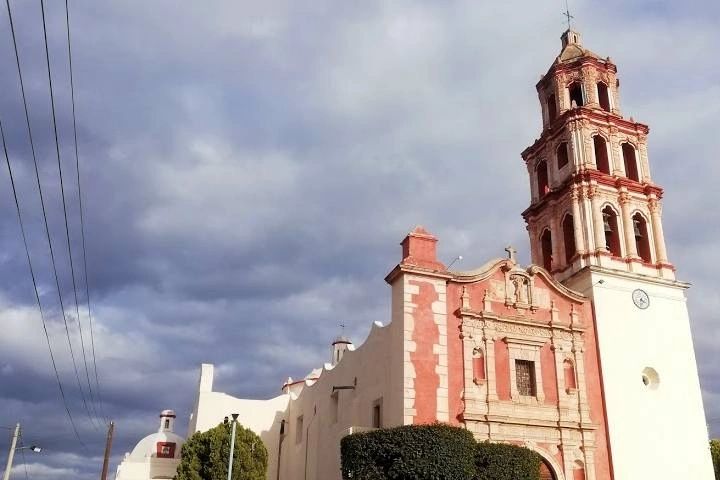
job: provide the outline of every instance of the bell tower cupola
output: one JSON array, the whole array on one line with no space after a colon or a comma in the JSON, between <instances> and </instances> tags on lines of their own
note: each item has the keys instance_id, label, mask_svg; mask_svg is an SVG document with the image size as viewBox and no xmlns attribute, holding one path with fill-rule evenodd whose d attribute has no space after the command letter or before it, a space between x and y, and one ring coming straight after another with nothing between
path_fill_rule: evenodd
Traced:
<instances>
[{"instance_id":1,"label":"bell tower cupola","mask_svg":"<svg viewBox=\"0 0 720 480\"><path fill-rule=\"evenodd\" d=\"M541 107L542 129L540 137L522 153L529 174L531 197L530 205L523 213L529 233L533 263L543 266L562 281L588 266L594 266L674 280L674 268L668 261L662 227L660 200L664 191L652 181L647 152L648 126L623 117L620 108L619 83L616 66L609 57L603 58L584 47L579 33L571 28L561 35L561 52L536 85Z\"/></svg>"}]
</instances>

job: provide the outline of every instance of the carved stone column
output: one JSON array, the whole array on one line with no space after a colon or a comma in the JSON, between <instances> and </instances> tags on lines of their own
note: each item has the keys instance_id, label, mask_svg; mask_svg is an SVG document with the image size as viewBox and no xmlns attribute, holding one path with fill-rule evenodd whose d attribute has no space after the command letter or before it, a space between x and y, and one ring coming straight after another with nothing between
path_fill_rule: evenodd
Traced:
<instances>
[{"instance_id":1,"label":"carved stone column","mask_svg":"<svg viewBox=\"0 0 720 480\"><path fill-rule=\"evenodd\" d=\"M582 226L582 220L580 204L580 193L577 188L573 188L571 195L573 222L574 234L576 250L580 254L584 253L586 252Z\"/></svg>"},{"instance_id":2,"label":"carved stone column","mask_svg":"<svg viewBox=\"0 0 720 480\"><path fill-rule=\"evenodd\" d=\"M560 225L560 220L557 215L553 213L550 225L551 230L552 250L552 262L551 267L553 271L563 263L561 260L563 257L561 251L562 237Z\"/></svg>"},{"instance_id":3,"label":"carved stone column","mask_svg":"<svg viewBox=\"0 0 720 480\"><path fill-rule=\"evenodd\" d=\"M651 183L651 178L649 170L649 166L647 148L647 135L640 135L638 141L638 147L637 151L640 171L640 178L643 183Z\"/></svg>"},{"instance_id":4,"label":"carved stone column","mask_svg":"<svg viewBox=\"0 0 720 480\"><path fill-rule=\"evenodd\" d=\"M618 135L619 129L613 125L609 130L608 152L610 164L610 169L613 175L618 176L626 176L620 141Z\"/></svg>"},{"instance_id":5,"label":"carved stone column","mask_svg":"<svg viewBox=\"0 0 720 480\"><path fill-rule=\"evenodd\" d=\"M606 249L604 227L601 208L599 187L592 185L589 190L589 194L591 202L591 206L593 221L593 229L595 244L594 246L596 251L605 251Z\"/></svg>"},{"instance_id":6,"label":"carved stone column","mask_svg":"<svg viewBox=\"0 0 720 480\"><path fill-rule=\"evenodd\" d=\"M619 200L621 211L625 244L627 256L631 258L638 258L637 247L634 236L634 228L631 215L630 196L627 192L621 192L619 196Z\"/></svg>"},{"instance_id":7,"label":"carved stone column","mask_svg":"<svg viewBox=\"0 0 720 480\"><path fill-rule=\"evenodd\" d=\"M661 219L661 209L659 201L655 198L651 198L649 202L649 207L653 232L654 243L655 243L656 256L658 263L668 263L667 252L666 252L663 229Z\"/></svg>"},{"instance_id":8,"label":"carved stone column","mask_svg":"<svg viewBox=\"0 0 720 480\"><path fill-rule=\"evenodd\" d=\"M497 334L493 323L486 320L483 325L483 341L485 348L485 352L486 356L485 363L487 374L487 393L488 403L493 402L498 400L496 381L496 371L495 366L496 364L494 348L494 342Z\"/></svg>"},{"instance_id":9,"label":"carved stone column","mask_svg":"<svg viewBox=\"0 0 720 480\"><path fill-rule=\"evenodd\" d=\"M565 74L559 74L556 78L555 88L555 92L558 104L558 114L561 114L569 108L569 96L567 92L567 88L565 88L565 84L567 80Z\"/></svg>"}]
</instances>

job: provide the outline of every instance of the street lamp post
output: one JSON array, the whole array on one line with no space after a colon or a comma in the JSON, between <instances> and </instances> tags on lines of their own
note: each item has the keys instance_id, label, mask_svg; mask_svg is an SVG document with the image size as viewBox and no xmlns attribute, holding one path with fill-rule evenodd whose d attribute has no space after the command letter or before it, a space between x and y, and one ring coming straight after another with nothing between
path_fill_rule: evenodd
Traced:
<instances>
[{"instance_id":1,"label":"street lamp post","mask_svg":"<svg viewBox=\"0 0 720 480\"><path fill-rule=\"evenodd\" d=\"M232 480L232 472L234 456L234 449L236 430L237 419L240 414L234 413L232 416L232 428L230 450L229 458L228 473L227 480Z\"/></svg>"},{"instance_id":2,"label":"street lamp post","mask_svg":"<svg viewBox=\"0 0 720 480\"><path fill-rule=\"evenodd\" d=\"M20 424L18 423L15 427L12 439L5 471L3 476L3 480L9 480L14 458L14 454L16 450L21 450L28 449L36 453L40 453L42 449L39 447L34 445L28 446L17 447L17 441L20 434Z\"/></svg>"}]
</instances>

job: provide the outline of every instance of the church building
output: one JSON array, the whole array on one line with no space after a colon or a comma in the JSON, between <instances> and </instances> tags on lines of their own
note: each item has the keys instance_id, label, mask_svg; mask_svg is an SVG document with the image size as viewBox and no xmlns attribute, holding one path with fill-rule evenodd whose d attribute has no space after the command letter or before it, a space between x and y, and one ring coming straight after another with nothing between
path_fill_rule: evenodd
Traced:
<instances>
[{"instance_id":1,"label":"church building","mask_svg":"<svg viewBox=\"0 0 720 480\"><path fill-rule=\"evenodd\" d=\"M287 379L279 396L268 400L239 399L213 390L213 365L203 365L189 434L215 427L230 413L239 413L239 422L259 434L269 453L268 480L340 480L339 444L344 435L375 428L441 422L466 428L478 439L524 445L542 456L544 479L561 480L714 479L685 294L688 284L678 281L666 251L661 219L662 188L653 182L647 150L648 126L622 116L616 65L583 47L579 34L571 29L562 35L562 50L536 86L544 122L540 138L521 153L530 179L530 205L523 213L530 239L532 266L521 266L510 246L506 255L469 271L451 271L436 258L437 237L418 226L403 239L401 260L386 277L392 302L389 324L375 323L364 343L356 347L346 338L335 339L331 361L299 380Z\"/></svg>"}]
</instances>

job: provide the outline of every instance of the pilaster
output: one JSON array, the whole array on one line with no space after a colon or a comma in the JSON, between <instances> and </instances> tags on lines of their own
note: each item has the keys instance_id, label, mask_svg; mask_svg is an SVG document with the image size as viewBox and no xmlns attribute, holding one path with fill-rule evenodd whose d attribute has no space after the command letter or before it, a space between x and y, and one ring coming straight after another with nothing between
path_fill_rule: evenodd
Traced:
<instances>
[{"instance_id":1,"label":"pilaster","mask_svg":"<svg viewBox=\"0 0 720 480\"><path fill-rule=\"evenodd\" d=\"M634 228L631 214L630 195L625 191L621 191L618 198L620 206L623 226L625 249L627 257L633 259L639 258L638 256L637 247L634 236Z\"/></svg>"}]
</instances>

